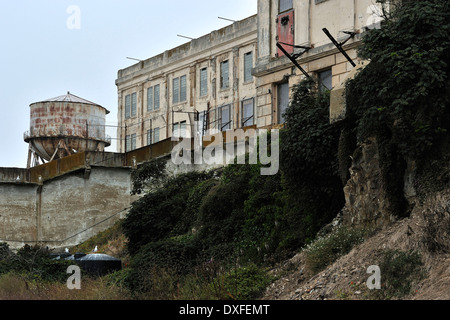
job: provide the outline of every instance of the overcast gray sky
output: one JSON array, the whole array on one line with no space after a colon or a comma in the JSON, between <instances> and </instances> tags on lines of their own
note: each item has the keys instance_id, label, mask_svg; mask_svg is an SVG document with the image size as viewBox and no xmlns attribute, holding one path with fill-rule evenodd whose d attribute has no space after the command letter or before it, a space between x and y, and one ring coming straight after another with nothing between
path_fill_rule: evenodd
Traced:
<instances>
[{"instance_id":1,"label":"overcast gray sky","mask_svg":"<svg viewBox=\"0 0 450 320\"><path fill-rule=\"evenodd\" d=\"M0 2L0 39L1 43L0 58L1 67L0 86L0 167L25 167L28 153L28 146L23 140L23 133L29 129L29 104L66 94L67 91L103 106L112 112L106 118L107 124L117 125L117 93L115 82L118 70L137 62L126 58L146 59L189 41L185 38L177 37L178 34L196 38L231 24L231 22L219 19L218 16L236 20L240 20L257 13L257 0L200 1L125 0L18 0ZM115 138L116 129L108 129L106 133ZM116 152L114 143L107 151Z\"/></svg>"}]
</instances>

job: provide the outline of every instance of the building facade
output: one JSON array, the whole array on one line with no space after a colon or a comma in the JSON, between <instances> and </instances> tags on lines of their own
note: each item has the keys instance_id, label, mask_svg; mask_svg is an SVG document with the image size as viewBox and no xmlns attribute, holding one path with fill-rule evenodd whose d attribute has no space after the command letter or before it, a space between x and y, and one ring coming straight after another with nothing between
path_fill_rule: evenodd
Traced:
<instances>
[{"instance_id":1,"label":"building facade","mask_svg":"<svg viewBox=\"0 0 450 320\"><path fill-rule=\"evenodd\" d=\"M128 152L173 137L191 137L205 134L208 130L215 129L220 131L253 125L256 118L256 83L252 73L257 57L257 40L256 33L257 19L255 15L180 46L119 71L116 83L118 90L118 120L119 124L118 135L118 152Z\"/></svg>"},{"instance_id":2,"label":"building facade","mask_svg":"<svg viewBox=\"0 0 450 320\"><path fill-rule=\"evenodd\" d=\"M357 49L361 42L361 34L368 28L377 27L381 19L381 6L370 0L258 0L258 13L255 15L178 47L119 71L116 83L118 88L119 152L128 152L171 137L192 137L197 134L202 135L212 129L221 131L252 126L260 128L272 128L283 124L285 120L283 114L289 103L291 88L307 74L320 80L321 88L331 90L330 120L335 121L343 116L341 99L344 80L361 63L357 56ZM302 70L295 66L290 57L294 58Z\"/></svg>"}]
</instances>

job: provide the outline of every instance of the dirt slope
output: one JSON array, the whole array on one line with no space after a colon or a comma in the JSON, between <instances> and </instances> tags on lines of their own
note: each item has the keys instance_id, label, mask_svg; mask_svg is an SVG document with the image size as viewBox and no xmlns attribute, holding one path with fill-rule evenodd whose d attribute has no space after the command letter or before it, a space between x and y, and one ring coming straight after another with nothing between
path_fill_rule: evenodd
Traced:
<instances>
[{"instance_id":1,"label":"dirt slope","mask_svg":"<svg viewBox=\"0 0 450 320\"><path fill-rule=\"evenodd\" d=\"M300 253L273 271L276 275L284 275L267 289L264 299L275 300L363 299L376 299L375 290L369 290L365 282L372 275L367 273L367 268L372 265L379 265L383 251L390 249L395 249L405 251L413 250L420 253L426 272L426 278L413 285L412 294L401 298L407 300L445 300L450 299L450 193L437 195L425 202L416 206L410 217L393 223L375 234L336 261L326 269L314 275L308 273L306 266L304 253ZM381 272L381 282L383 286L383 276Z\"/></svg>"}]
</instances>

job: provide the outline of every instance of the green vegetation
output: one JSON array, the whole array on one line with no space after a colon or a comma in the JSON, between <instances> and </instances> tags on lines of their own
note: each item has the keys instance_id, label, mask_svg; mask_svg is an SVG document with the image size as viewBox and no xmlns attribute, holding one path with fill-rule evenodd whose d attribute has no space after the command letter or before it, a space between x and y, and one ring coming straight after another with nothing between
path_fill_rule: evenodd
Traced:
<instances>
[{"instance_id":1,"label":"green vegetation","mask_svg":"<svg viewBox=\"0 0 450 320\"><path fill-rule=\"evenodd\" d=\"M382 263L381 261L380 267L382 275L382 281L384 285L380 293L383 297L388 299L393 298L401 298L406 295L411 294L411 289L414 283L422 279L425 275L425 271L420 256L417 252L406 252L398 250L388 250L383 253Z\"/></svg>"},{"instance_id":2,"label":"green vegetation","mask_svg":"<svg viewBox=\"0 0 450 320\"><path fill-rule=\"evenodd\" d=\"M392 213L402 218L409 214L404 194L404 174L408 163L415 163L416 191L421 195L441 189L450 183L450 174L439 169L448 167L448 133L450 129L449 54L450 43L449 2L439 0L422 1L402 1L399 9L389 14L381 29L366 32L360 56L372 62L347 84L347 117L338 124L329 124L329 92L319 92L314 81L308 78L294 86L290 104L285 113L286 124L280 133L280 172L272 176L261 176L261 164L229 165L222 169L169 176L165 175L165 158L157 159L139 166L133 173L133 194L144 194L134 203L127 217L112 229L78 247L80 251L89 252L96 244L105 249L110 241L125 235L127 262L124 269L99 280L108 298L120 293L122 297L138 299L258 299L273 279L266 269L304 248L308 267L313 273L322 270L363 240L364 232L342 228L314 241L319 230L332 221L344 205L343 187L348 178L349 159L357 150L357 144L375 136L379 152L383 184ZM29 291L29 279L59 283L67 278L65 262L52 261L42 249L26 247L14 255L5 245L0 245L0 294L15 286L22 289L21 277L27 278L25 291ZM420 257L415 253L388 251L380 267L386 284L383 298L400 297L410 292L412 284L422 276ZM428 246L434 250L447 250L440 239L430 239ZM99 291L91 294L99 297Z\"/></svg>"},{"instance_id":3,"label":"green vegetation","mask_svg":"<svg viewBox=\"0 0 450 320\"><path fill-rule=\"evenodd\" d=\"M345 227L340 227L323 237L318 238L304 249L306 260L306 266L314 274L324 269L335 261L340 257L348 253L356 245L363 242L366 234L363 230L350 229Z\"/></svg>"},{"instance_id":4,"label":"green vegetation","mask_svg":"<svg viewBox=\"0 0 450 320\"><path fill-rule=\"evenodd\" d=\"M448 166L443 156L448 149L450 124L450 92L448 84L449 71L450 43L449 2L439 0L429 0L425 1L400 1L396 10L386 16L381 29L365 32L364 43L358 54L365 59L370 59L370 64L347 84L347 117L345 125L348 132L352 132L354 141L362 142L369 137L376 137L379 150L383 184L393 213L401 218L409 214L406 200L403 196L404 175L408 161L416 164L416 188L419 195L438 190L450 182L450 175L443 170L431 170L430 163L434 162L434 167L439 164L439 169Z\"/></svg>"}]
</instances>

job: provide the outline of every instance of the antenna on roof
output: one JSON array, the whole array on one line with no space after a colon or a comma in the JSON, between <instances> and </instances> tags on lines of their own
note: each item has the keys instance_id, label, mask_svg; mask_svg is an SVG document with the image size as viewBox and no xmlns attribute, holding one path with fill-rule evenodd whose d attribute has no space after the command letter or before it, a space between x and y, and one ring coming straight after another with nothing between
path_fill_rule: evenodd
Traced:
<instances>
[{"instance_id":1,"label":"antenna on roof","mask_svg":"<svg viewBox=\"0 0 450 320\"><path fill-rule=\"evenodd\" d=\"M144 60L129 57L126 57L127 59L134 60L141 62Z\"/></svg>"},{"instance_id":2,"label":"antenna on roof","mask_svg":"<svg viewBox=\"0 0 450 320\"><path fill-rule=\"evenodd\" d=\"M179 35L176 36L180 37L185 38L192 40L194 40L194 38L189 37L177 34Z\"/></svg>"},{"instance_id":3,"label":"antenna on roof","mask_svg":"<svg viewBox=\"0 0 450 320\"><path fill-rule=\"evenodd\" d=\"M229 21L234 22L236 22L236 20L234 20L222 17L217 17L220 19Z\"/></svg>"}]
</instances>

